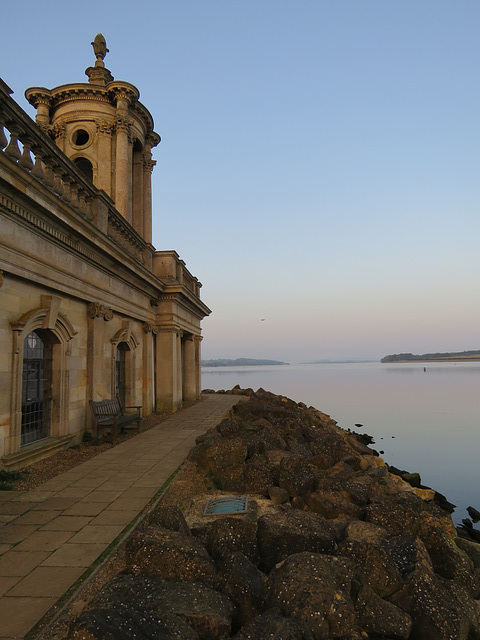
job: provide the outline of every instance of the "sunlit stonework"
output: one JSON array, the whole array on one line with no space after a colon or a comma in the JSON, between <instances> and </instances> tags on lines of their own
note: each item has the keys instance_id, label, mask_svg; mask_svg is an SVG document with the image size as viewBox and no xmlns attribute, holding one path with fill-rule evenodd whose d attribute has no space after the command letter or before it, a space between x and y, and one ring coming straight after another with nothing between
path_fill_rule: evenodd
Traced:
<instances>
[{"instance_id":1,"label":"sunlit stonework","mask_svg":"<svg viewBox=\"0 0 480 640\"><path fill-rule=\"evenodd\" d=\"M12 98L10 88L0 80L0 272L2 276L0 294L0 398L0 466L17 466L79 441L84 431L92 429L88 403L118 396L125 405L141 405L144 416L156 410L174 411L185 401L200 397L200 322L210 311L200 299L201 285L175 251L156 251L152 244L151 174L155 165L151 150L161 142L150 113L140 101L138 88L127 82L115 80L103 61L108 51L104 37L99 33L92 43L96 62L85 70L89 83L73 83L52 88L34 87L26 91L27 100L37 109L35 124Z\"/></svg>"}]
</instances>

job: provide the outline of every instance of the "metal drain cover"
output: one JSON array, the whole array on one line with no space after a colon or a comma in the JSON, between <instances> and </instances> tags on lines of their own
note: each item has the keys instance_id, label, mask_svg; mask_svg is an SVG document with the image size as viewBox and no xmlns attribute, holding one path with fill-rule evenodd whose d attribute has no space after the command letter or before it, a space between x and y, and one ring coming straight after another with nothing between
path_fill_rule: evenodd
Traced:
<instances>
[{"instance_id":1,"label":"metal drain cover","mask_svg":"<svg viewBox=\"0 0 480 640\"><path fill-rule=\"evenodd\" d=\"M221 514L237 514L246 513L248 509L248 496L227 496L223 497L208 499L202 516Z\"/></svg>"}]
</instances>

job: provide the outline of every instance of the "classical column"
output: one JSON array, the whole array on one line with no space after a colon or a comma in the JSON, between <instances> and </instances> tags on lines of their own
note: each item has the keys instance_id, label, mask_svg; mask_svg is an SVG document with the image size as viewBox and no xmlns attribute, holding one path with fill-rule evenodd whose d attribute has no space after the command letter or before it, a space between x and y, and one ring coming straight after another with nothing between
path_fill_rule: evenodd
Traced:
<instances>
[{"instance_id":1,"label":"classical column","mask_svg":"<svg viewBox=\"0 0 480 640\"><path fill-rule=\"evenodd\" d=\"M179 331L177 333L177 346L176 344L177 352L177 406L182 407L182 401L184 396L183 391L183 384L184 380L183 375L183 333Z\"/></svg>"},{"instance_id":2,"label":"classical column","mask_svg":"<svg viewBox=\"0 0 480 640\"><path fill-rule=\"evenodd\" d=\"M113 130L113 125L103 120L97 124L97 134L98 138L97 149L97 187L104 190L109 196L113 198L112 189L112 149L111 138Z\"/></svg>"},{"instance_id":3,"label":"classical column","mask_svg":"<svg viewBox=\"0 0 480 640\"><path fill-rule=\"evenodd\" d=\"M132 169L130 160L131 154L129 136L131 126L131 122L128 116L128 94L120 92L117 95L116 128L116 170L115 193L115 204L117 209L129 223L132 223L131 192L131 187Z\"/></svg>"},{"instance_id":4,"label":"classical column","mask_svg":"<svg viewBox=\"0 0 480 640\"><path fill-rule=\"evenodd\" d=\"M156 403L157 411L166 411L175 412L178 406L178 336L176 330L159 330L156 337L156 360L155 364L156 372Z\"/></svg>"},{"instance_id":5,"label":"classical column","mask_svg":"<svg viewBox=\"0 0 480 640\"><path fill-rule=\"evenodd\" d=\"M143 239L144 236L144 164L141 152L137 151L133 151L133 172L132 195L132 211L133 227Z\"/></svg>"},{"instance_id":6,"label":"classical column","mask_svg":"<svg viewBox=\"0 0 480 640\"><path fill-rule=\"evenodd\" d=\"M188 401L192 401L197 399L196 361L195 347L196 348L193 334L185 338L184 343L184 364L183 368L184 376L184 399Z\"/></svg>"},{"instance_id":7,"label":"classical column","mask_svg":"<svg viewBox=\"0 0 480 640\"><path fill-rule=\"evenodd\" d=\"M153 346L153 326L149 323L143 323L143 337L142 370L142 416L146 416L152 413L154 406L153 395L154 391L153 387L154 381L153 369L154 365L153 360L154 353Z\"/></svg>"},{"instance_id":8,"label":"classical column","mask_svg":"<svg viewBox=\"0 0 480 640\"><path fill-rule=\"evenodd\" d=\"M143 204L144 208L143 215L143 237L146 242L152 244L152 201L151 174L156 163L151 158L151 153L149 152L144 154L143 159Z\"/></svg>"},{"instance_id":9,"label":"classical column","mask_svg":"<svg viewBox=\"0 0 480 640\"><path fill-rule=\"evenodd\" d=\"M200 336L194 336L195 352L195 375L196 393L196 397L198 400L201 396L201 343L204 337Z\"/></svg>"}]
</instances>

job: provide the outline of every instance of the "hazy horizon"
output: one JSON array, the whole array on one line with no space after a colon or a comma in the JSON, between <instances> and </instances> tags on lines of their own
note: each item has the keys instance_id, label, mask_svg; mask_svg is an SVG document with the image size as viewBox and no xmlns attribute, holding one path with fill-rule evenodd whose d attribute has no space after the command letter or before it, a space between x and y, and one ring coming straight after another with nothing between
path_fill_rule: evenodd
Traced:
<instances>
[{"instance_id":1,"label":"hazy horizon","mask_svg":"<svg viewBox=\"0 0 480 640\"><path fill-rule=\"evenodd\" d=\"M323 359L378 359L390 353L456 351L479 347L480 299L476 294L480 260L478 241L480 229L480 117L479 46L480 2L472 0L455 3L445 0L390 2L259 0L167 0L138 2L134 8L141 30L132 29L131 2L83 2L82 8L55 0L46 5L28 0L3 6L2 78L14 91L14 99L33 117L34 111L22 96L26 88L87 81L83 71L95 61L90 42L102 31L110 51L104 62L115 78L130 82L140 89L140 99L151 112L162 141L154 151L153 194L153 243L158 250L175 249L203 285L202 298L214 313L203 322L202 358L250 357L302 362Z\"/></svg>"}]
</instances>

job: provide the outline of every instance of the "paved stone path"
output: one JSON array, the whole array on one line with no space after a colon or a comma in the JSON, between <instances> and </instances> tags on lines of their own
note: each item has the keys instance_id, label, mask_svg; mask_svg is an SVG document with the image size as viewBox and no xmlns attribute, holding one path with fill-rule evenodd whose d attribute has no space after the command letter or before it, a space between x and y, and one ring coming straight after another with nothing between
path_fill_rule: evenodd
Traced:
<instances>
[{"instance_id":1,"label":"paved stone path","mask_svg":"<svg viewBox=\"0 0 480 640\"><path fill-rule=\"evenodd\" d=\"M234 404L240 400L239 395L203 395L203 401L172 416L157 426L83 463L27 492L0 492L0 639L15 640L23 638L57 601L131 523L185 459L197 436L219 423Z\"/></svg>"}]
</instances>

